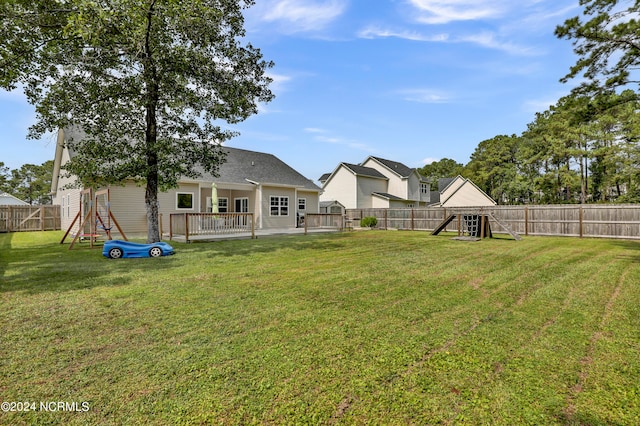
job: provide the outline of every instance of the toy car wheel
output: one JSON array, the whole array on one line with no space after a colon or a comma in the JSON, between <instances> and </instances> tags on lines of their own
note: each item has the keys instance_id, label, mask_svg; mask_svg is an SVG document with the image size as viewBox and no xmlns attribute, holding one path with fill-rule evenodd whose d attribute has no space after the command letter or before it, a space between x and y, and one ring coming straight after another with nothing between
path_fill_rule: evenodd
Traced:
<instances>
[{"instance_id":1,"label":"toy car wheel","mask_svg":"<svg viewBox=\"0 0 640 426\"><path fill-rule=\"evenodd\" d=\"M110 258L114 259L121 258L123 255L123 250L119 248L115 247L116 248L111 248L108 253L109 257Z\"/></svg>"},{"instance_id":2,"label":"toy car wheel","mask_svg":"<svg viewBox=\"0 0 640 426\"><path fill-rule=\"evenodd\" d=\"M152 247L149 251L149 255L152 257L158 257L162 256L162 249L159 247Z\"/></svg>"}]
</instances>

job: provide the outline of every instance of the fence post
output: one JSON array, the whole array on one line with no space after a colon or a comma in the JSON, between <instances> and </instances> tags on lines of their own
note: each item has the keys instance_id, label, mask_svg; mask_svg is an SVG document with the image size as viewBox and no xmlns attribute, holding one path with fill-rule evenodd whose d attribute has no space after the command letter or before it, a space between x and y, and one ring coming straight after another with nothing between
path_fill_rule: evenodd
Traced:
<instances>
[{"instance_id":1,"label":"fence post","mask_svg":"<svg viewBox=\"0 0 640 426\"><path fill-rule=\"evenodd\" d=\"M251 222L251 231L252 237L250 238L254 239L256 238L255 235L255 221L254 214L252 213L250 214ZM306 219L305 221L305 227L306 225Z\"/></svg>"},{"instance_id":2,"label":"fence post","mask_svg":"<svg viewBox=\"0 0 640 426\"><path fill-rule=\"evenodd\" d=\"M384 209L384 229L387 230L388 228L388 209Z\"/></svg>"},{"instance_id":3,"label":"fence post","mask_svg":"<svg viewBox=\"0 0 640 426\"><path fill-rule=\"evenodd\" d=\"M525 206L524 215L525 213L525 236L528 236L529 230L529 226L528 221L529 223L529 210L527 206Z\"/></svg>"},{"instance_id":4,"label":"fence post","mask_svg":"<svg viewBox=\"0 0 640 426\"><path fill-rule=\"evenodd\" d=\"M414 209L412 207L411 212L411 228L413 232L415 229L415 225L414 221L415 217L414 213Z\"/></svg>"},{"instance_id":5,"label":"fence post","mask_svg":"<svg viewBox=\"0 0 640 426\"><path fill-rule=\"evenodd\" d=\"M580 238L583 238L583 215L584 215L582 206L580 206L579 209L579 234Z\"/></svg>"},{"instance_id":6,"label":"fence post","mask_svg":"<svg viewBox=\"0 0 640 426\"><path fill-rule=\"evenodd\" d=\"M185 242L189 243L189 213L185 213Z\"/></svg>"},{"instance_id":7,"label":"fence post","mask_svg":"<svg viewBox=\"0 0 640 426\"><path fill-rule=\"evenodd\" d=\"M41 231L44 231L45 229L45 211L44 206L41 206L40 209L40 217L41 227Z\"/></svg>"}]
</instances>

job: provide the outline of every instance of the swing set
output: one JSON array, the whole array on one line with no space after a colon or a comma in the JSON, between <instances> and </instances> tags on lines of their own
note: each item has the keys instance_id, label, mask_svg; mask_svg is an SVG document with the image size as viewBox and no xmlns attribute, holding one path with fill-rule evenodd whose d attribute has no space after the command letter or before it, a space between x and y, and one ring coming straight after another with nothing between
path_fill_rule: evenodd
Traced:
<instances>
[{"instance_id":1,"label":"swing set","mask_svg":"<svg viewBox=\"0 0 640 426\"><path fill-rule=\"evenodd\" d=\"M94 248L97 239L103 236L102 231L108 240L112 240L111 231L114 225L124 240L128 241L123 231L117 221L110 207L110 193L108 188L94 192L92 187L81 191L80 196L80 207L78 212L59 244L63 244L66 238L71 234L73 237L69 250L73 249L74 245L80 240L88 239L90 248ZM79 222L77 231L74 235L72 231L77 222Z\"/></svg>"}]
</instances>

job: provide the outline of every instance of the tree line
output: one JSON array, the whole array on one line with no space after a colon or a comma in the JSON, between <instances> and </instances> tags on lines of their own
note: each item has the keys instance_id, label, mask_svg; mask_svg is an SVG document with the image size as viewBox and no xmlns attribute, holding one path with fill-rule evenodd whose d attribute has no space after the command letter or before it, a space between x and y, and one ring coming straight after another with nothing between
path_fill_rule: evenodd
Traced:
<instances>
[{"instance_id":1,"label":"tree line","mask_svg":"<svg viewBox=\"0 0 640 426\"><path fill-rule=\"evenodd\" d=\"M640 66L640 20L636 19L640 11L640 2L627 0L581 0L582 15L570 18L556 28L555 34L558 38L571 40L578 59L561 81L566 82L577 77L581 79L580 84L546 111L537 114L521 135L502 135L480 142L466 166L447 158L421 168L422 174L433 179L459 174L472 180L500 204L530 203L640 202L640 107L638 70Z\"/></svg>"},{"instance_id":2,"label":"tree line","mask_svg":"<svg viewBox=\"0 0 640 426\"><path fill-rule=\"evenodd\" d=\"M51 204L51 189L53 166L53 160L49 160L40 165L30 164L25 164L17 169L11 169L2 162L0 162L0 192L4 192L9 194L32 205L40 205Z\"/></svg>"},{"instance_id":3,"label":"tree line","mask_svg":"<svg viewBox=\"0 0 640 426\"><path fill-rule=\"evenodd\" d=\"M545 203L640 202L640 121L640 103L635 92L626 90L618 94L612 93L595 97L570 95L561 99L546 111L535 115L535 119L521 135L499 135L479 143L466 166L448 158L429 164L420 170L423 175L435 179L459 174L472 180L489 195L501 204Z\"/></svg>"}]
</instances>

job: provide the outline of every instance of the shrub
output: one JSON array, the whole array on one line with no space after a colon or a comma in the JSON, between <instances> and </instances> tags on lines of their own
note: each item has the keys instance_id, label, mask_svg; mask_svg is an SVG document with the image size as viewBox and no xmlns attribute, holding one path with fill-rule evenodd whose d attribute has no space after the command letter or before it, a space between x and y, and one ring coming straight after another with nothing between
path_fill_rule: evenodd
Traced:
<instances>
[{"instance_id":1,"label":"shrub","mask_svg":"<svg viewBox=\"0 0 640 426\"><path fill-rule=\"evenodd\" d=\"M361 227L367 227L372 228L376 226L377 224L377 219L374 217L365 217L361 219L360 224Z\"/></svg>"}]
</instances>

